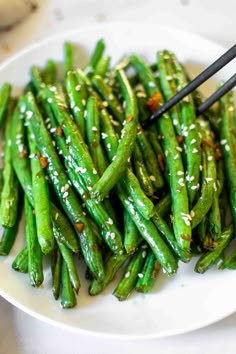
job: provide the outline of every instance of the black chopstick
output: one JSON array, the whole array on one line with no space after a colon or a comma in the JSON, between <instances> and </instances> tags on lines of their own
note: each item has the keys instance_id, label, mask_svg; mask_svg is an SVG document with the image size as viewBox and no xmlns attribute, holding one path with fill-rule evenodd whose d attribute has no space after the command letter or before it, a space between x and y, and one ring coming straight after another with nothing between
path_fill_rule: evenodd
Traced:
<instances>
[{"instance_id":1,"label":"black chopstick","mask_svg":"<svg viewBox=\"0 0 236 354\"><path fill-rule=\"evenodd\" d=\"M150 116L147 120L143 121L142 125L145 127L152 123L164 113L168 111L172 107L182 99L193 91L217 72L232 60L236 57L236 44L232 47L220 57L212 64L199 75L194 79L174 96Z\"/></svg>"},{"instance_id":2,"label":"black chopstick","mask_svg":"<svg viewBox=\"0 0 236 354\"><path fill-rule=\"evenodd\" d=\"M216 91L208 98L198 107L197 106L196 112L197 116L201 115L202 114L220 98L235 86L236 86L236 74L235 74L228 80Z\"/></svg>"}]
</instances>

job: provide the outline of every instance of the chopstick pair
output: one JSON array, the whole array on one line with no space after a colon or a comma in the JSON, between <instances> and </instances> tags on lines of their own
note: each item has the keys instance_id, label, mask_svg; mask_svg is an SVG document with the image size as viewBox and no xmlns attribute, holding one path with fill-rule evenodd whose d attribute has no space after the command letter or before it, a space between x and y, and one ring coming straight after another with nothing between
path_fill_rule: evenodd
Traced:
<instances>
[{"instance_id":1,"label":"chopstick pair","mask_svg":"<svg viewBox=\"0 0 236 354\"><path fill-rule=\"evenodd\" d=\"M186 96L192 92L222 68L236 57L236 44L227 51L206 69L175 95L158 109L146 120L142 123L144 127L148 126L156 120L163 114L176 104L182 99ZM196 114L199 115L206 111L207 109L221 97L230 90L236 85L236 73L228 80L204 102L196 109Z\"/></svg>"}]
</instances>

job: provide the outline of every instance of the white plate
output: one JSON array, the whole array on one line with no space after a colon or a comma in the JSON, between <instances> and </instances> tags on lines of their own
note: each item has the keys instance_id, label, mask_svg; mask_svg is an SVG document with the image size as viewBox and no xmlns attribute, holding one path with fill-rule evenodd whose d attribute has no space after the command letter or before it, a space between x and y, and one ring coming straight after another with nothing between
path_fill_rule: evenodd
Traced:
<instances>
[{"instance_id":1,"label":"white plate","mask_svg":"<svg viewBox=\"0 0 236 354\"><path fill-rule=\"evenodd\" d=\"M120 303L110 294L114 288L114 283L102 294L94 298L87 295L88 284L84 282L78 300L77 308L70 310L62 310L57 302L53 300L50 281L50 269L45 270L45 281L42 288L36 289L30 287L27 275L19 274L11 269L11 262L23 245L24 231L22 226L16 243L9 257L0 259L0 294L16 306L39 319L60 327L81 333L99 336L126 338L148 338L168 336L187 332L207 325L217 321L232 313L236 310L235 294L236 290L236 273L232 271L223 271L211 270L204 275L195 274L193 270L195 261L187 265L181 265L175 278L167 279L163 274L159 278L152 292L148 295L134 294L125 302ZM107 53L111 54L112 58L117 60L125 53L135 52L144 56L152 63L155 59L155 52L159 49L169 48L175 52L182 61L199 70L199 65L203 67L209 64L224 52L224 48L203 38L173 29L153 25L125 24L119 24L101 25L96 27L84 28L63 34L42 42L25 50L3 64L0 69L0 85L7 80L17 86L25 85L29 78L29 67L33 64L43 65L46 59L50 57L58 61L62 60L62 43L66 40L74 41L81 46L81 64L85 63L84 58L90 53L97 39L103 37L107 45ZM224 69L219 78L227 78L232 72L232 68Z\"/></svg>"}]
</instances>

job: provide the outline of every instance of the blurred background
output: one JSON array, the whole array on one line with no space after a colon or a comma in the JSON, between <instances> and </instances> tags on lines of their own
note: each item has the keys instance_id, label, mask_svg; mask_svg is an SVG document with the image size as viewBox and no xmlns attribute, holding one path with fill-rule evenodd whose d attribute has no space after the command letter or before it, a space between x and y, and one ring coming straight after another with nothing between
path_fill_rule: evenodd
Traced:
<instances>
[{"instance_id":1,"label":"blurred background","mask_svg":"<svg viewBox=\"0 0 236 354\"><path fill-rule=\"evenodd\" d=\"M227 0L223 2L218 0L167 0L163 1L157 0L112 0L114 1L104 0L97 1L95 0L25 0L0 0L0 28L5 24L5 30L0 32L0 59L1 61L28 44L57 33L70 29L88 25L118 21L136 21L140 22L165 24L199 34L214 40L219 43L228 46L232 45L235 40L235 25L234 21L235 5L235 0ZM18 19L20 13L25 14L29 13L21 22L14 26L6 24ZM13 4L15 9L17 5L17 11L12 9ZM21 12L18 8L22 5ZM7 8L11 8L7 13Z\"/></svg>"}]
</instances>

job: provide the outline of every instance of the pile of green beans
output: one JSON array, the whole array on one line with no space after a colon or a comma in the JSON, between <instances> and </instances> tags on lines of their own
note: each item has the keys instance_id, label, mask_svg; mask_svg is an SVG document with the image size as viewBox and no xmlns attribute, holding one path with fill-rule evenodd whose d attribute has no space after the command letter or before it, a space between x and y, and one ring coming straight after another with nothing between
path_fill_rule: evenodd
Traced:
<instances>
[{"instance_id":1,"label":"pile of green beans","mask_svg":"<svg viewBox=\"0 0 236 354\"><path fill-rule=\"evenodd\" d=\"M29 283L36 288L44 282L45 258L51 261L52 292L54 299L59 300L63 308L76 307L81 277L85 277L89 283L88 292L91 297L100 293L117 277L113 295L122 302L134 291L144 293L151 292L161 270L170 277L176 274L180 262L195 261L195 271L202 274L215 265L220 269L236 269L236 250L232 250L231 243L235 236L236 218L236 122L233 92L229 92L212 108L204 116L196 117L196 104L199 93L187 96L154 124L146 129L142 129L142 123L154 111L188 83L189 75L173 53L166 50L157 52L156 63L151 65L135 54L127 55L112 68L110 56L105 55L105 44L103 40L98 40L86 66L82 68L75 62L74 45L68 41L64 45L63 75L52 58L46 62L44 67L31 66L30 71L30 81L18 97L13 97L11 84L5 83L0 90L0 127L3 138L3 157L0 172L0 222L2 233L0 241L0 255L7 256L10 252L18 233L18 226L23 213L25 222L25 234L17 236L24 239L24 246L12 263L12 269L29 275ZM213 121L217 117L217 132Z\"/></svg>"}]
</instances>

